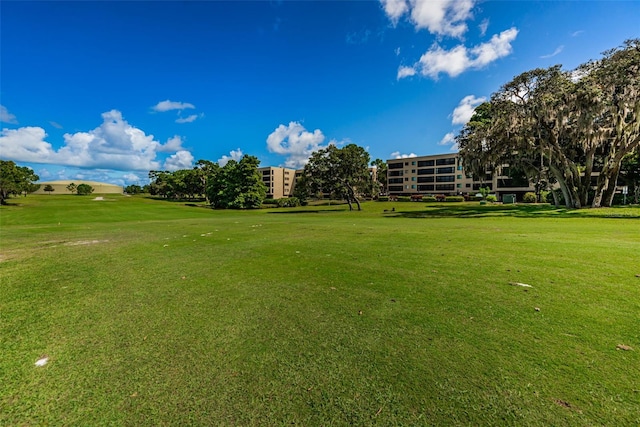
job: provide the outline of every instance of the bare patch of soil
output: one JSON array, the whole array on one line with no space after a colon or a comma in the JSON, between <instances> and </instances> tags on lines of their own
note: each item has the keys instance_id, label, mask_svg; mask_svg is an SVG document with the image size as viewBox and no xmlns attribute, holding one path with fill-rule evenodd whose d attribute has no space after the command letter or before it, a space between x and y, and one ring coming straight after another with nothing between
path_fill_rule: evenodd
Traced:
<instances>
[{"instance_id":1,"label":"bare patch of soil","mask_svg":"<svg viewBox=\"0 0 640 427\"><path fill-rule=\"evenodd\" d=\"M88 245L95 244L104 243L108 242L108 240L85 240L83 241L67 242L62 245L65 246L69 246Z\"/></svg>"}]
</instances>

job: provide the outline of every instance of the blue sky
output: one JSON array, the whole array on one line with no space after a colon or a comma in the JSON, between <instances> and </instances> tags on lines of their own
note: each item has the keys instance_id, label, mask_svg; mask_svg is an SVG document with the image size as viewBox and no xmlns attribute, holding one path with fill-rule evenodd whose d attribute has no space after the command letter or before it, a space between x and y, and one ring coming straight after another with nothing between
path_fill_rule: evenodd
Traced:
<instances>
[{"instance_id":1,"label":"blue sky","mask_svg":"<svg viewBox=\"0 0 640 427\"><path fill-rule=\"evenodd\" d=\"M469 118L475 106L519 73L560 63L569 70L630 38L640 37L640 1L567 1L387 0L372 1L100 2L1 2L0 55L0 158L32 167L43 181L62 179L105 181L123 185L146 183L148 170L189 168L199 159L224 162L247 153L259 157L262 166L301 167L311 152L330 144L354 143L367 148L372 159L443 153L452 150L451 138Z\"/></svg>"}]
</instances>

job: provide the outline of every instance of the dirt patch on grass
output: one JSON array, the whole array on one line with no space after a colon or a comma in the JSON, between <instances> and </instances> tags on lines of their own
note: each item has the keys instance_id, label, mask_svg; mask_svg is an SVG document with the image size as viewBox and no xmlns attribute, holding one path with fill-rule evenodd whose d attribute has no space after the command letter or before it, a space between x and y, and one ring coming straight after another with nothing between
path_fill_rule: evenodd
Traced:
<instances>
[{"instance_id":1,"label":"dirt patch on grass","mask_svg":"<svg viewBox=\"0 0 640 427\"><path fill-rule=\"evenodd\" d=\"M94 244L105 243L109 241L107 240L82 240L84 241L67 242L63 243L63 246L71 246L86 245L90 245Z\"/></svg>"}]
</instances>

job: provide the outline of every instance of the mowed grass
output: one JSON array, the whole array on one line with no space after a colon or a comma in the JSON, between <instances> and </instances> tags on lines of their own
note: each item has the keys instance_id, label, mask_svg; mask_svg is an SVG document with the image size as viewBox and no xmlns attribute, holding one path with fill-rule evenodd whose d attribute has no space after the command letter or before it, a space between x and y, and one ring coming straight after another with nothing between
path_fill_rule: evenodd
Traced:
<instances>
[{"instance_id":1,"label":"mowed grass","mask_svg":"<svg viewBox=\"0 0 640 427\"><path fill-rule=\"evenodd\" d=\"M363 212L350 212L342 205L237 212L220 211L139 197L105 196L105 202L82 197L53 195L11 199L16 205L0 208L0 425L576 425L640 425L640 208L625 208L591 211L565 211L546 206L481 206L477 204L365 203ZM33 365L42 355L50 358L44 367Z\"/></svg>"}]
</instances>

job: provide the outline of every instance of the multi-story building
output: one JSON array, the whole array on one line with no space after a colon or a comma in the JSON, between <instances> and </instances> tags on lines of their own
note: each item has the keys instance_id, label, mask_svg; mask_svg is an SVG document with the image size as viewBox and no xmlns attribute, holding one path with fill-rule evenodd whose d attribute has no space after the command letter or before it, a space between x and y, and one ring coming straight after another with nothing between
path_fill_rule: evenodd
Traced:
<instances>
[{"instance_id":1,"label":"multi-story building","mask_svg":"<svg viewBox=\"0 0 640 427\"><path fill-rule=\"evenodd\" d=\"M528 181L522 182L515 182L506 175L506 166L499 168L493 173L488 174L483 181L474 181L471 176L466 174L463 167L462 160L458 153L443 154L387 160L388 171L387 176L388 191L390 196L439 195L465 195L476 194L480 187L489 187L500 200L504 194L514 194L519 200L525 192L536 190Z\"/></svg>"},{"instance_id":2,"label":"multi-story building","mask_svg":"<svg viewBox=\"0 0 640 427\"><path fill-rule=\"evenodd\" d=\"M288 197L292 194L294 186L296 171L297 170L279 167L264 167L258 168L258 172L262 175L262 179L267 188L267 198L279 199L284 197Z\"/></svg>"}]
</instances>

